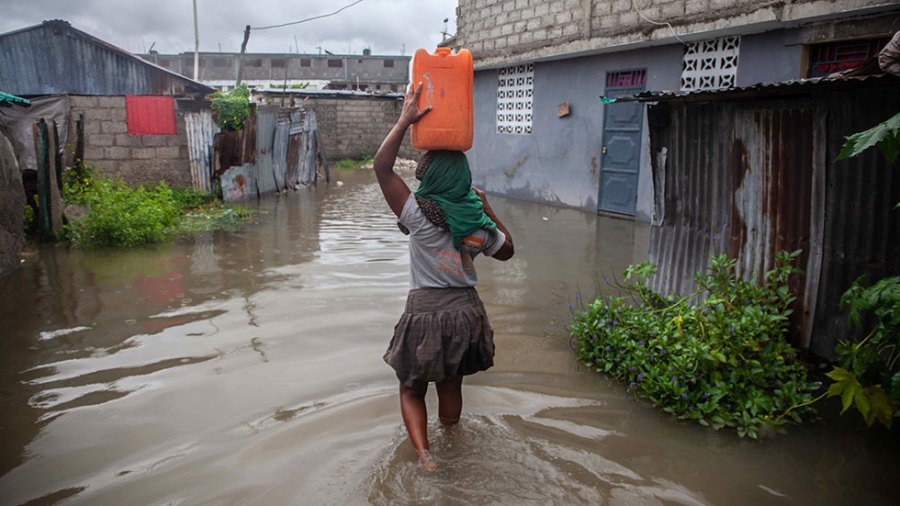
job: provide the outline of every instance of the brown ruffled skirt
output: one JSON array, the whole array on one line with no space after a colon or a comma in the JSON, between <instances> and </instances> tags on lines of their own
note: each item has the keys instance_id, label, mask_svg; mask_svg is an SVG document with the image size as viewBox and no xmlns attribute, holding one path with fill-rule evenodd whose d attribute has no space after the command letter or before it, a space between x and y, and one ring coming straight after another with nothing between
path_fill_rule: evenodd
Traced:
<instances>
[{"instance_id":1,"label":"brown ruffled skirt","mask_svg":"<svg viewBox=\"0 0 900 506\"><path fill-rule=\"evenodd\" d=\"M395 327L392 340L383 358L395 371L398 378L406 387L421 382L439 382L460 374L469 375L492 367L494 354L493 331L489 323L483 303L474 288L422 288L409 291L404 313Z\"/></svg>"}]
</instances>

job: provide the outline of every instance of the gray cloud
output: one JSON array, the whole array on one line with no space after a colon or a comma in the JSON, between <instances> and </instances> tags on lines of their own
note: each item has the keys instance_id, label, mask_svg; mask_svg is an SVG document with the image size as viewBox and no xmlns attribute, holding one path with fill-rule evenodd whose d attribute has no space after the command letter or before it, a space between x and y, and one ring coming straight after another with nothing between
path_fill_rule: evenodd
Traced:
<instances>
[{"instance_id":1,"label":"gray cloud","mask_svg":"<svg viewBox=\"0 0 900 506\"><path fill-rule=\"evenodd\" d=\"M440 41L444 18L449 18L449 32L454 33L456 0L366 0L334 16L288 27L252 32L247 52L293 52L298 44L301 53L314 53L321 47L335 53L360 53L363 48L371 48L374 54L399 54L403 49L409 56L419 47L433 49ZM65 19L75 27L132 52L142 52L155 43L154 48L163 53L178 53L194 50L192 0L33 0L29 1L15 1L3 7L4 15L0 21L0 33L27 27L48 19ZM353 0L304 0L295 2L270 0L197 0L201 51L239 51L245 24L257 27L284 23L329 13L349 4Z\"/></svg>"}]
</instances>

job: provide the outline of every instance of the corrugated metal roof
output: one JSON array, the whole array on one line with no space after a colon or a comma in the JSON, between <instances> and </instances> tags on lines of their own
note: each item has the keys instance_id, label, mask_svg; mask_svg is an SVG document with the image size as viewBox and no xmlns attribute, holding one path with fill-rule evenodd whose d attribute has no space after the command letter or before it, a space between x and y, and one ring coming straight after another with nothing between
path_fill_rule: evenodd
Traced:
<instances>
[{"instance_id":1,"label":"corrugated metal roof","mask_svg":"<svg viewBox=\"0 0 900 506\"><path fill-rule=\"evenodd\" d=\"M146 61L122 49L73 27L67 21L54 20L0 35L0 87L21 96L35 96L64 93L86 95L171 95L208 94L215 90L209 87Z\"/></svg>"},{"instance_id":2,"label":"corrugated metal roof","mask_svg":"<svg viewBox=\"0 0 900 506\"><path fill-rule=\"evenodd\" d=\"M631 97L618 97L615 102L643 101L686 101L732 99L750 96L787 94L857 87L862 83L869 85L881 84L887 86L900 84L900 78L886 74L874 74L861 76L840 76L804 79L793 80L769 83L759 83L747 86L709 90L681 91L648 91L637 94Z\"/></svg>"},{"instance_id":3,"label":"corrugated metal roof","mask_svg":"<svg viewBox=\"0 0 900 506\"><path fill-rule=\"evenodd\" d=\"M405 97L403 93L374 93L366 91L352 90L287 89L274 89L264 88L262 89L254 89L252 93L261 94L272 94L279 95L283 94L321 98L355 98L401 100Z\"/></svg>"},{"instance_id":4,"label":"corrugated metal roof","mask_svg":"<svg viewBox=\"0 0 900 506\"><path fill-rule=\"evenodd\" d=\"M30 101L27 99L8 94L0 90L0 103L8 104L10 103L15 104L26 105L30 105Z\"/></svg>"}]
</instances>

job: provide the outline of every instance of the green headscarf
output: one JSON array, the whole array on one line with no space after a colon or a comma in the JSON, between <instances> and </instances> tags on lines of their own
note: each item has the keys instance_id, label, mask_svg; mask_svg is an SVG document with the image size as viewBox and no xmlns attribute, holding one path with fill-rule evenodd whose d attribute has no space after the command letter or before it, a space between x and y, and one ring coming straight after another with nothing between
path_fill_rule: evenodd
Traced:
<instances>
[{"instance_id":1,"label":"green headscarf","mask_svg":"<svg viewBox=\"0 0 900 506\"><path fill-rule=\"evenodd\" d=\"M435 154L415 194L436 201L443 211L455 245L461 244L464 238L480 228L496 230L496 224L484 213L482 201L472 188L471 172L465 154L459 151L440 151Z\"/></svg>"}]
</instances>

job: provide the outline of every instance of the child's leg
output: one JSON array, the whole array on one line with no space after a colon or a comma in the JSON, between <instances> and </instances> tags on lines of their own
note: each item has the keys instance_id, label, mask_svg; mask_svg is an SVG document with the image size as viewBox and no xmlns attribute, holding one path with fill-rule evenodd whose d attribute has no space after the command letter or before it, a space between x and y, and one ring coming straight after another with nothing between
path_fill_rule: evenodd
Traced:
<instances>
[{"instance_id":1,"label":"child's leg","mask_svg":"<svg viewBox=\"0 0 900 506\"><path fill-rule=\"evenodd\" d=\"M451 425L457 423L460 417L462 408L462 400L461 387L463 376L459 374L455 377L436 383L436 387L439 401L439 418L442 424L447 425Z\"/></svg>"},{"instance_id":2,"label":"child's leg","mask_svg":"<svg viewBox=\"0 0 900 506\"><path fill-rule=\"evenodd\" d=\"M412 387L407 387L402 384L400 386L400 400L402 417L408 433L409 438L420 457L428 450L427 427L427 411L425 401L425 395L427 391L428 383L418 383Z\"/></svg>"}]
</instances>

